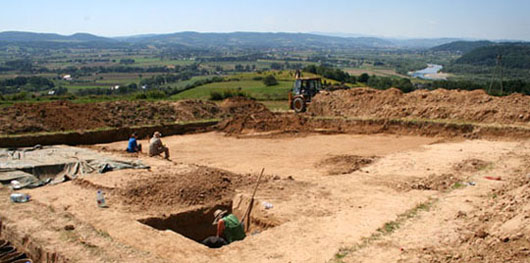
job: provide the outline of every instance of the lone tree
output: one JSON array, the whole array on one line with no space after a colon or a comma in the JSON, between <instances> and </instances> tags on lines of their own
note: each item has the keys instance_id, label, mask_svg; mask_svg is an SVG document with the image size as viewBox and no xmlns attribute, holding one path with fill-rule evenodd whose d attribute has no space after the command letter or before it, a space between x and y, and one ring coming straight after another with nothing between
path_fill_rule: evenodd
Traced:
<instances>
[{"instance_id":1,"label":"lone tree","mask_svg":"<svg viewBox=\"0 0 530 263\"><path fill-rule=\"evenodd\" d=\"M363 73L363 75L362 73L358 79L359 82L363 83L367 83L370 78L368 74L367 73Z\"/></svg>"},{"instance_id":2,"label":"lone tree","mask_svg":"<svg viewBox=\"0 0 530 263\"><path fill-rule=\"evenodd\" d=\"M274 76L270 75L266 76L263 80L263 83L267 86L273 86L278 84L278 82Z\"/></svg>"}]
</instances>

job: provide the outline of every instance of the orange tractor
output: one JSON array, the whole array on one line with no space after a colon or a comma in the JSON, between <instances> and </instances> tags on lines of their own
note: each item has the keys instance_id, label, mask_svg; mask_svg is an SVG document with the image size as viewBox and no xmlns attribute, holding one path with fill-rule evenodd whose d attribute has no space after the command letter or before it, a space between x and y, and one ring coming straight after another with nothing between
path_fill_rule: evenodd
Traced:
<instances>
[{"instance_id":1,"label":"orange tractor","mask_svg":"<svg viewBox=\"0 0 530 263\"><path fill-rule=\"evenodd\" d=\"M299 77L295 80L292 91L289 94L289 101L290 109L293 109L296 113L305 112L308 104L311 103L312 98L321 90L322 86L321 78L303 78Z\"/></svg>"}]
</instances>

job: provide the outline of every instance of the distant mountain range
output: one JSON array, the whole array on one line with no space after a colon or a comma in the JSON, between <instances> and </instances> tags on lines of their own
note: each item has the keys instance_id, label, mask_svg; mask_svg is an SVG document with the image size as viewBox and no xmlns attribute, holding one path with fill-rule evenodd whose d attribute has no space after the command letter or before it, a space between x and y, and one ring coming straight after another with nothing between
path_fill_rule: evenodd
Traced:
<instances>
[{"instance_id":1,"label":"distant mountain range","mask_svg":"<svg viewBox=\"0 0 530 263\"><path fill-rule=\"evenodd\" d=\"M331 36L320 34L296 33L266 33L248 32L214 33L183 32L168 34L151 34L111 38L98 36L85 33L78 33L68 36L50 33L38 33L9 31L10 32L0 32L0 42L8 43L13 42L23 43L32 42L53 42L72 43L93 42L112 43L116 44L121 43L169 46L173 45L197 48L228 47L255 48L348 48L380 49L420 48L424 49L458 40L450 38L430 39L387 39L375 37L368 37L364 36L354 37Z\"/></svg>"},{"instance_id":2,"label":"distant mountain range","mask_svg":"<svg viewBox=\"0 0 530 263\"><path fill-rule=\"evenodd\" d=\"M462 40L463 39L453 38L435 38L431 39L388 39L397 46L401 48L409 48L424 49L428 49L437 46Z\"/></svg>"},{"instance_id":3,"label":"distant mountain range","mask_svg":"<svg viewBox=\"0 0 530 263\"><path fill-rule=\"evenodd\" d=\"M161 47L184 48L295 48L330 49L419 49L437 51L461 52L465 53L479 47L491 45L496 42L484 41L463 41L457 38L413 39L398 39L362 36L350 37L346 34L341 36L325 35L321 33L310 34L306 33L265 33L249 32L215 33L182 32L167 34L150 34L112 38L98 36L86 33L78 33L68 36L50 33L40 33L9 31L0 33L0 46L10 43L16 43L36 47L41 46L61 48L70 46L95 48L140 46L153 45Z\"/></svg>"},{"instance_id":4,"label":"distant mountain range","mask_svg":"<svg viewBox=\"0 0 530 263\"><path fill-rule=\"evenodd\" d=\"M128 37L119 40L135 43L154 44L164 45L177 44L188 46L207 48L223 46L228 47L241 47L260 48L264 47L291 48L303 47L324 48L330 47L343 48L384 48L392 46L391 42L375 38L348 38L324 36L315 34L295 33L265 33L245 32L223 33L208 33L186 32L180 32L178 33Z\"/></svg>"},{"instance_id":5,"label":"distant mountain range","mask_svg":"<svg viewBox=\"0 0 530 263\"><path fill-rule=\"evenodd\" d=\"M457 41L464 39L458 38L398 38L382 37L372 36L360 34L338 33L315 32L314 34L329 36L348 38L357 38L361 37L368 38L376 38L390 42L393 46L403 48L415 48L426 49L434 47L440 45Z\"/></svg>"},{"instance_id":6,"label":"distant mountain range","mask_svg":"<svg viewBox=\"0 0 530 263\"><path fill-rule=\"evenodd\" d=\"M0 41L11 42L33 42L52 41L61 42L59 41L68 42L78 42L99 41L108 42L115 41L114 39L102 37L86 33L78 33L68 36L51 33L37 33L27 32L9 31L4 32L0 32Z\"/></svg>"}]
</instances>

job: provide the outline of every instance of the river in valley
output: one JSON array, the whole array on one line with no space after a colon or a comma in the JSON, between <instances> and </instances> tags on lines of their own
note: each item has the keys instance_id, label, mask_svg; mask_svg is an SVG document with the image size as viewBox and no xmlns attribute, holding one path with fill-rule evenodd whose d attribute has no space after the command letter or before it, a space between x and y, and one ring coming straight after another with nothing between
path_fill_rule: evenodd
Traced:
<instances>
[{"instance_id":1,"label":"river in valley","mask_svg":"<svg viewBox=\"0 0 530 263\"><path fill-rule=\"evenodd\" d=\"M430 80L443 80L447 79L447 78L446 74L440 72L443 67L442 65L432 64L428 64L428 67L424 69L407 73L411 76L415 78L425 79Z\"/></svg>"}]
</instances>

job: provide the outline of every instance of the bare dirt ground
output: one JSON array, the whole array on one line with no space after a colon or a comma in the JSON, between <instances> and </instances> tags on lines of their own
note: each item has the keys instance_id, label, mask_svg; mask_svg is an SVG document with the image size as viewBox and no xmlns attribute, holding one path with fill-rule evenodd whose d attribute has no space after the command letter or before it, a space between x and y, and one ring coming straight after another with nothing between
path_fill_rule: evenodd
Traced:
<instances>
[{"instance_id":1,"label":"bare dirt ground","mask_svg":"<svg viewBox=\"0 0 530 263\"><path fill-rule=\"evenodd\" d=\"M234 98L219 105L220 111L231 116L218 123L218 131L161 138L170 149L171 160L122 152L127 141L88 146L105 154L140 160L152 168L148 170L124 170L85 176L70 182L25 191L34 199L28 203L16 204L9 202L10 189L0 188L1 235L17 236L24 247L38 243L43 251L60 253L59 260L40 259L36 262L359 262L527 262L530 255L530 140L504 132L505 137L486 140L454 136L434 130L426 136L418 136L426 127L408 132L390 134L381 129L356 131L344 125L319 127L317 122L310 122L307 115L274 114L256 102ZM529 98L517 95L501 98L484 97L476 92L440 91L428 93L398 94L393 90L383 92L359 89L353 97L344 94L325 104L328 97L321 97L310 114L325 117L341 111L346 116L361 118L419 118L477 122L498 125L528 125L528 108L521 105ZM257 193L251 221L251 230L246 239L218 249L210 249L186 237L184 232L198 232L191 223L201 221L211 228L211 210L229 203L238 217L247 205L259 172L265 167L265 175ZM109 208L96 207L96 190L105 191ZM414 96L410 99L410 112L400 107L403 96ZM381 112L375 111L376 107L360 109L364 100L381 107ZM359 99L354 109L349 97Z\"/></svg>"},{"instance_id":2,"label":"bare dirt ground","mask_svg":"<svg viewBox=\"0 0 530 263\"><path fill-rule=\"evenodd\" d=\"M527 262L530 257L530 207L528 202L530 198L530 166L528 151L528 141L517 145L506 152L497 160L482 155L484 160L492 160L487 168L457 173L461 176L465 176L464 182L474 182L474 185L464 185L440 192L433 196L428 207L420 211L408 212L413 218L392 225L390 232L383 232L351 247L345 249L340 261L349 262ZM488 177L501 177L500 181L485 179Z\"/></svg>"},{"instance_id":3,"label":"bare dirt ground","mask_svg":"<svg viewBox=\"0 0 530 263\"><path fill-rule=\"evenodd\" d=\"M15 220L25 219L17 223L23 230L30 231L50 250L61 252L75 262L143 262L155 260L162 262L208 262L212 261L269 262L322 262L340 260L359 262L408 261L428 262L446 258L444 253L455 253L457 247L448 246L462 235L469 235L476 230L460 226L459 210L467 215L465 223L476 223L475 213L480 214L493 202L500 206L501 199L491 199L491 192L501 190L511 179L526 175L525 161L530 153L530 144L526 141L521 142L487 141L482 140L443 142L438 138L386 135L314 135L274 138L243 138L227 137L221 133L212 132L200 134L168 137L162 139L171 149L172 162L143 155L133 156L152 166L150 171L119 171L85 177L81 180L27 191L35 200L27 204L11 204L3 197L0 207L10 216L3 224L14 224ZM256 196L258 200L272 203L274 208L266 210L260 206L258 213L266 215L265 220L274 227L218 250L211 250L172 231L160 231L138 222L144 218L178 213L203 204L213 204L237 194L249 195L257 174L262 167L266 167L266 179ZM363 156L375 161L349 173L330 176L328 168L320 166L337 156ZM390 223L420 204L430 204L429 208L401 222L397 230L377 238L358 249L353 249ZM453 174L462 185L469 181L475 182L475 186L461 186L448 182L447 187L426 189L414 187L418 180L436 177L444 178L445 174ZM94 192L98 189L105 189L110 208L105 209L96 208ZM95 146L113 154L122 149L125 142ZM209 174L221 180L215 184L226 188L203 186L203 176ZM202 191L211 191L216 198L200 198ZM527 240L529 233L519 229L519 239ZM490 181L483 176L502 176L502 181ZM72 231L63 229L68 224L76 228ZM526 243L518 244L517 251L525 248ZM400 236L401 231L410 231L405 238ZM496 230L487 228L488 237ZM379 245L387 239L391 239L385 246ZM35 211L35 218L27 216ZM150 189L145 195L142 189ZM222 180L227 177L231 183Z\"/></svg>"}]
</instances>

